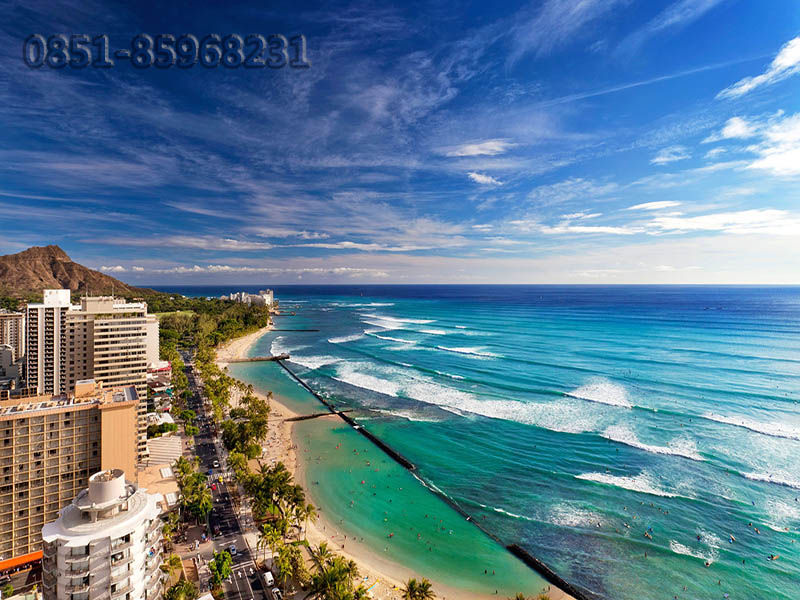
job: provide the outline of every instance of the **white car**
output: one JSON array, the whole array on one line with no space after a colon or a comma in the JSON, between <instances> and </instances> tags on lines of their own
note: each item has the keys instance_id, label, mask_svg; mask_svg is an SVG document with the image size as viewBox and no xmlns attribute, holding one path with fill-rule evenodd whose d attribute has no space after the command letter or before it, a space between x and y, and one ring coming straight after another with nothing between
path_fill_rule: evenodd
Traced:
<instances>
[{"instance_id":1,"label":"white car","mask_svg":"<svg viewBox=\"0 0 800 600\"><path fill-rule=\"evenodd\" d=\"M220 464L218 460L214 460L213 463L213 468L220 468Z\"/></svg>"},{"instance_id":2,"label":"white car","mask_svg":"<svg viewBox=\"0 0 800 600\"><path fill-rule=\"evenodd\" d=\"M275 587L271 589L271 593L273 600L283 600L283 597L281 591L276 587Z\"/></svg>"},{"instance_id":3,"label":"white car","mask_svg":"<svg viewBox=\"0 0 800 600\"><path fill-rule=\"evenodd\" d=\"M264 575L266 583L269 586L273 586L275 582L273 575L270 570L267 570Z\"/></svg>"}]
</instances>

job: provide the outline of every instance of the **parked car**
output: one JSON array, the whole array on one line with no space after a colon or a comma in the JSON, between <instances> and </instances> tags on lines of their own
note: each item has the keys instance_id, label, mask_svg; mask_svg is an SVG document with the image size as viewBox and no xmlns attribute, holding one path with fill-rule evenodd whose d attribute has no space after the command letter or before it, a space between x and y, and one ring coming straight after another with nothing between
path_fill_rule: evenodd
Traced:
<instances>
[{"instance_id":1,"label":"parked car","mask_svg":"<svg viewBox=\"0 0 800 600\"><path fill-rule=\"evenodd\" d=\"M220 468L220 464L218 460L214 460L213 463L213 468Z\"/></svg>"},{"instance_id":2,"label":"parked car","mask_svg":"<svg viewBox=\"0 0 800 600\"><path fill-rule=\"evenodd\" d=\"M232 556L236 556L237 554L237 550L235 545L231 545L229 549L229 551Z\"/></svg>"},{"instance_id":3,"label":"parked car","mask_svg":"<svg viewBox=\"0 0 800 600\"><path fill-rule=\"evenodd\" d=\"M273 600L283 600L282 594L280 590L276 587L275 587L271 589L271 593Z\"/></svg>"},{"instance_id":4,"label":"parked car","mask_svg":"<svg viewBox=\"0 0 800 600\"><path fill-rule=\"evenodd\" d=\"M211 489L214 491L216 491L217 487L216 483L212 483L211 485Z\"/></svg>"},{"instance_id":5,"label":"parked car","mask_svg":"<svg viewBox=\"0 0 800 600\"><path fill-rule=\"evenodd\" d=\"M267 569L264 575L266 583L269 586L274 586L275 581L273 575L269 569Z\"/></svg>"}]
</instances>

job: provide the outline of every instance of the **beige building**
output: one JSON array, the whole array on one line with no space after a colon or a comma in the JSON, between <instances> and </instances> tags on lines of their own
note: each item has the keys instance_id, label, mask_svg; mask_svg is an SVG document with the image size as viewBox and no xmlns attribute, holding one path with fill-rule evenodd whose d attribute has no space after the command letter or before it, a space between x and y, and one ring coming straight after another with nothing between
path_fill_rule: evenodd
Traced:
<instances>
[{"instance_id":1,"label":"beige building","mask_svg":"<svg viewBox=\"0 0 800 600\"><path fill-rule=\"evenodd\" d=\"M13 312L4 309L0 309L0 345L6 345L11 346L13 353L13 357L12 361L16 361L22 358L25 354L25 315L21 313Z\"/></svg>"},{"instance_id":2,"label":"beige building","mask_svg":"<svg viewBox=\"0 0 800 600\"><path fill-rule=\"evenodd\" d=\"M38 396L0 401L0 571L41 558L41 529L44 524L57 518L59 511L87 486L89 475L101 469L123 469L136 474L137 455L136 450L139 399L134 387L101 390L92 380L75 384L75 394L70 396Z\"/></svg>"},{"instance_id":3,"label":"beige building","mask_svg":"<svg viewBox=\"0 0 800 600\"><path fill-rule=\"evenodd\" d=\"M105 387L134 385L141 401L139 409L139 437L137 443L140 458L146 457L146 421L147 399L146 373L149 354L158 354L158 326L155 317L147 314L147 305L143 302L128 302L112 297L83 297L79 305L70 305L69 290L45 290L43 304L29 304L27 310L28 320L27 335L29 350L27 361L27 384L42 393L58 394L72 392L76 382L85 379L94 379Z\"/></svg>"},{"instance_id":4,"label":"beige building","mask_svg":"<svg viewBox=\"0 0 800 600\"><path fill-rule=\"evenodd\" d=\"M88 489L82 491L62 510L58 519L45 525L42 531L43 545L43 600L157 600L161 598L165 576L161 571L163 546L162 523L160 519L156 496L126 481L124 472L118 468L95 473L89 478Z\"/></svg>"}]
</instances>

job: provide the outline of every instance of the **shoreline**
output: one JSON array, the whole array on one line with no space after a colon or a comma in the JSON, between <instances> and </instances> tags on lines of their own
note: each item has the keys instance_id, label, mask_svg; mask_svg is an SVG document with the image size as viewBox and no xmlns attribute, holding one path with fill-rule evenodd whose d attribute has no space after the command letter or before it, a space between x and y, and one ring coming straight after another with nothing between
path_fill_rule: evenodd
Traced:
<instances>
[{"instance_id":1,"label":"shoreline","mask_svg":"<svg viewBox=\"0 0 800 600\"><path fill-rule=\"evenodd\" d=\"M409 577L421 578L426 575L415 572L396 561L384 558L363 543L339 533L337 526L328 520L323 506L319 505L306 478L306 470L302 461L298 459L298 451L302 449L294 421L286 420L301 415L290 409L280 396L273 394L270 400L271 408L267 440L264 444L265 455L260 459L268 464L282 461L317 509L318 517L317 522L309 522L306 534L310 544L315 546L323 541L327 542L333 551L357 563L361 577L367 576L364 585L371 588L371 596L376 598L401 599L400 588ZM218 349L215 362L223 370L230 364L228 360L246 357L253 346L262 336L272 330L272 325L235 339ZM439 582L434 578L428 577L432 583L438 598L473 598L483 600L498 599L497 595L472 592L461 588L453 588ZM547 593L551 600L575 600L572 596L552 585ZM256 395L266 399L266 391L255 388ZM332 414L319 419L340 418Z\"/></svg>"}]
</instances>

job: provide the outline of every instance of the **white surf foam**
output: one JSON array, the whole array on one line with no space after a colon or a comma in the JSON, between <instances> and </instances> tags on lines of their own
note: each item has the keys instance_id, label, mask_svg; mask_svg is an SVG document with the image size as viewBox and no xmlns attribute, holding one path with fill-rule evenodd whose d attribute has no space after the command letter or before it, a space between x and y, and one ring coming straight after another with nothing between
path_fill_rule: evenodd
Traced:
<instances>
[{"instance_id":1,"label":"white surf foam","mask_svg":"<svg viewBox=\"0 0 800 600\"><path fill-rule=\"evenodd\" d=\"M688 438L679 438L670 442L668 446L661 446L646 444L640 441L634 432L624 425L611 425L600 435L607 439L649 452L659 454L677 456L699 461L705 460L698 452L695 443Z\"/></svg>"},{"instance_id":2,"label":"white surf foam","mask_svg":"<svg viewBox=\"0 0 800 600\"><path fill-rule=\"evenodd\" d=\"M317 369L323 366L338 363L341 359L333 356L300 356L292 354L289 360L291 362L312 370Z\"/></svg>"},{"instance_id":3,"label":"white surf foam","mask_svg":"<svg viewBox=\"0 0 800 600\"><path fill-rule=\"evenodd\" d=\"M455 325L455 328L460 329L466 329L466 326L460 325Z\"/></svg>"},{"instance_id":4,"label":"white surf foam","mask_svg":"<svg viewBox=\"0 0 800 600\"><path fill-rule=\"evenodd\" d=\"M376 314L370 313L365 313L361 316L368 318L399 324L427 324L435 322L431 319L422 319L400 318Z\"/></svg>"},{"instance_id":5,"label":"white surf foam","mask_svg":"<svg viewBox=\"0 0 800 600\"><path fill-rule=\"evenodd\" d=\"M347 336L337 337L328 339L328 342L335 344L345 343L358 340L364 337L365 331L359 334L355 334Z\"/></svg>"},{"instance_id":6,"label":"white surf foam","mask_svg":"<svg viewBox=\"0 0 800 600\"><path fill-rule=\"evenodd\" d=\"M419 333L431 335L445 335L448 333L444 330L438 329L421 329L420 328Z\"/></svg>"},{"instance_id":7,"label":"white surf foam","mask_svg":"<svg viewBox=\"0 0 800 600\"><path fill-rule=\"evenodd\" d=\"M700 550L696 550L682 544L674 540L670 540L669 546L674 553L692 557L711 563L715 562L718 552L714 551L701 552Z\"/></svg>"},{"instance_id":8,"label":"white surf foam","mask_svg":"<svg viewBox=\"0 0 800 600\"><path fill-rule=\"evenodd\" d=\"M744 473L741 475L750 480L764 482L793 488L800 489L800 481L785 473L779 472L777 473Z\"/></svg>"},{"instance_id":9,"label":"white surf foam","mask_svg":"<svg viewBox=\"0 0 800 600\"><path fill-rule=\"evenodd\" d=\"M603 378L597 378L565 395L592 402L623 407L633 407L628 398L627 390L622 386Z\"/></svg>"},{"instance_id":10,"label":"white surf foam","mask_svg":"<svg viewBox=\"0 0 800 600\"><path fill-rule=\"evenodd\" d=\"M497 354L485 351L483 347L454 347L436 346L437 349L450 352L483 358L497 358L502 356Z\"/></svg>"},{"instance_id":11,"label":"white surf foam","mask_svg":"<svg viewBox=\"0 0 800 600\"><path fill-rule=\"evenodd\" d=\"M411 345L416 345L417 342L410 340L388 336L384 336L377 333L367 332L367 334L378 339Z\"/></svg>"},{"instance_id":12,"label":"white surf foam","mask_svg":"<svg viewBox=\"0 0 800 600\"><path fill-rule=\"evenodd\" d=\"M800 428L780 423L765 423L756 421L742 417L727 416L711 413L707 413L702 416L710 420L743 428L769 436L800 440Z\"/></svg>"},{"instance_id":13,"label":"white surf foam","mask_svg":"<svg viewBox=\"0 0 800 600\"><path fill-rule=\"evenodd\" d=\"M643 471L635 476L619 476L603 473L585 473L580 475L576 475L575 478L594 482L642 493L665 497L679 497L679 494L669 492L659 487L647 471Z\"/></svg>"},{"instance_id":14,"label":"white surf foam","mask_svg":"<svg viewBox=\"0 0 800 600\"><path fill-rule=\"evenodd\" d=\"M547 519L550 523L560 526L567 527L596 527L598 523L602 523L602 517L592 511L579 507L564 503L555 506L550 509Z\"/></svg>"},{"instance_id":15,"label":"white surf foam","mask_svg":"<svg viewBox=\"0 0 800 600\"><path fill-rule=\"evenodd\" d=\"M307 345L293 346L286 344L284 336L279 336L274 338L270 346L270 354L274 356L279 354L290 353L297 350L307 348Z\"/></svg>"}]
</instances>

